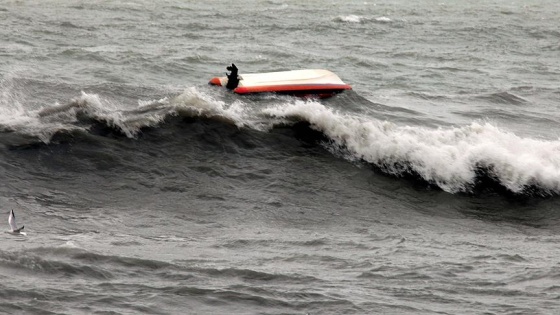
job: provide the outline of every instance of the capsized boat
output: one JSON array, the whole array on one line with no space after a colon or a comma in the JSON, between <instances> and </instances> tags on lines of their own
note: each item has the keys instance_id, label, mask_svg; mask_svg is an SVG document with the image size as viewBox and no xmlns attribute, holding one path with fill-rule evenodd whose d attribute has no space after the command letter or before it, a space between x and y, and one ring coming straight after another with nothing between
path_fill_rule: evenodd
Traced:
<instances>
[{"instance_id":1,"label":"capsized boat","mask_svg":"<svg viewBox=\"0 0 560 315\"><path fill-rule=\"evenodd\" d=\"M226 77L215 77L210 80L209 84L211 85L227 87L237 94L272 93L286 94L300 96L325 97L329 97L346 90L352 90L351 86L343 82L337 75L330 71L322 69L308 69L276 72L241 74L237 75L237 68L232 64L234 71L231 66L227 69L233 72ZM236 76L238 80L238 84L234 85L228 84L229 78L235 78Z\"/></svg>"}]
</instances>

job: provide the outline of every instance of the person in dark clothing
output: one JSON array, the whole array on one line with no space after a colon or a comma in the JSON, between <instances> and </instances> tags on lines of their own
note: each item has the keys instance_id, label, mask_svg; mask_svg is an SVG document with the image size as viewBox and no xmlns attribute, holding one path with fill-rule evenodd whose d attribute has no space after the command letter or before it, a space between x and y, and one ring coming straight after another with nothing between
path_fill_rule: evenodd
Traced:
<instances>
[{"instance_id":1,"label":"person in dark clothing","mask_svg":"<svg viewBox=\"0 0 560 315\"><path fill-rule=\"evenodd\" d=\"M228 74L226 73L228 80L226 87L228 89L232 90L236 88L238 86L239 82L238 72L238 68L232 62L232 65L227 67L226 69L232 73Z\"/></svg>"}]
</instances>

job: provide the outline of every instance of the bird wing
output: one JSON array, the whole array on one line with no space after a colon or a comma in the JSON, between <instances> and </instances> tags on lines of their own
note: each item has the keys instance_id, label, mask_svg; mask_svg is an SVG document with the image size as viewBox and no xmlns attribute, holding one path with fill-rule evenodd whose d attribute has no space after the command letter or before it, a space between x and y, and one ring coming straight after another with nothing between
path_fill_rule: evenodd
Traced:
<instances>
[{"instance_id":1,"label":"bird wing","mask_svg":"<svg viewBox=\"0 0 560 315\"><path fill-rule=\"evenodd\" d=\"M17 226L14 212L11 210L8 220L10 226L12 230L17 230Z\"/></svg>"}]
</instances>

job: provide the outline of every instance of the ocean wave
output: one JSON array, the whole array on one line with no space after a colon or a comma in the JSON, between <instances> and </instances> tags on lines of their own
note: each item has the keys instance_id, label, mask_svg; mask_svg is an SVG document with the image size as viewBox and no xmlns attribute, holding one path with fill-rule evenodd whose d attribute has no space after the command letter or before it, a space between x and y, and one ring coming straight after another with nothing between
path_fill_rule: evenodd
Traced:
<instances>
[{"instance_id":1,"label":"ocean wave","mask_svg":"<svg viewBox=\"0 0 560 315\"><path fill-rule=\"evenodd\" d=\"M128 272L127 270L151 272L166 270L170 270L179 271L183 269L179 266L168 262L113 255L107 255L72 246L64 245L56 247L38 247L26 250L25 252L8 253L0 251L0 260L7 264L16 266L33 271L48 273L57 273L61 272L69 275L80 274L101 279L107 279L115 277L112 273L119 272Z\"/></svg>"},{"instance_id":2,"label":"ocean wave","mask_svg":"<svg viewBox=\"0 0 560 315\"><path fill-rule=\"evenodd\" d=\"M11 112L6 112L0 116L0 131L5 133L0 136L0 142L16 146L39 142L49 144L56 135L78 133L90 133L102 135L113 134L135 139L142 130L158 126L164 122L167 118L175 116L207 118L242 127L248 122L246 110L243 102L238 101L228 104L198 90L191 86L175 97L165 97L154 100L138 100L138 108L121 110L121 105L98 95L82 92L80 96L64 104L56 104L31 111L24 111L20 105ZM14 140L15 136L7 137L6 133L15 133L19 135L18 139Z\"/></svg>"},{"instance_id":3,"label":"ocean wave","mask_svg":"<svg viewBox=\"0 0 560 315\"><path fill-rule=\"evenodd\" d=\"M119 106L94 94L85 93L67 104L45 107L32 113L23 114L13 122L0 124L3 130L34 136L44 143L49 143L55 134L79 132L103 136L118 136L133 138L146 129L159 128L173 117L205 119L232 126L266 132L274 128L290 127L298 139L305 142L322 142L332 152L352 161L362 161L389 175L401 177L414 176L449 193L471 193L485 187L499 188L514 194L532 194L547 195L560 193L560 141L547 141L521 137L497 127L488 122L474 122L467 126L432 128L417 126L403 126L354 113L337 111L318 101L297 99L286 97L266 97L262 99L234 98L224 95L224 100L217 99L220 95L211 94L192 86L177 96L139 102L136 109L119 110ZM500 96L515 104L518 100L507 93Z\"/></svg>"},{"instance_id":4,"label":"ocean wave","mask_svg":"<svg viewBox=\"0 0 560 315\"><path fill-rule=\"evenodd\" d=\"M11 268L26 270L32 272L42 274L61 274L68 276L88 277L98 279L109 279L114 276L108 271L97 266L85 265L80 265L73 263L61 261L57 259L53 259L40 255L34 254L33 251L16 253L9 253L0 251L0 263Z\"/></svg>"},{"instance_id":5,"label":"ocean wave","mask_svg":"<svg viewBox=\"0 0 560 315\"><path fill-rule=\"evenodd\" d=\"M76 126L66 125L62 123L54 121L41 121L34 111L27 109L22 92L18 83L14 78L18 73L5 75L0 82L0 143L7 145L14 145L27 144L38 141L48 143L53 136L58 132L76 128Z\"/></svg>"},{"instance_id":6,"label":"ocean wave","mask_svg":"<svg viewBox=\"0 0 560 315\"><path fill-rule=\"evenodd\" d=\"M474 122L468 126L432 129L420 127L400 126L393 123L339 113L317 102L308 102L298 101L289 106L280 106L268 108L265 112L273 117L285 119L299 119L309 122L312 129L322 132L332 142L328 145L338 152L342 148L349 153L346 158L364 161L372 164L386 173L397 176L413 174L449 193L471 192L483 181L487 184L493 181L514 194L524 194L536 186L539 194L560 194L560 141L548 141L523 138L487 123Z\"/></svg>"},{"instance_id":7,"label":"ocean wave","mask_svg":"<svg viewBox=\"0 0 560 315\"><path fill-rule=\"evenodd\" d=\"M525 99L510 92L504 91L505 92L500 92L483 95L479 96L478 98L485 100L487 100L493 103L500 104L506 104L517 105L526 104L527 102Z\"/></svg>"},{"instance_id":8,"label":"ocean wave","mask_svg":"<svg viewBox=\"0 0 560 315\"><path fill-rule=\"evenodd\" d=\"M57 247L40 247L29 249L24 252L15 252L11 253L0 251L0 264L6 267L25 270L40 274L62 274L66 276L75 276L86 277L104 280L115 278L123 274L132 274L137 275L143 273L169 279L189 279L194 277L213 278L235 278L250 282L271 281L297 283L312 283L320 280L311 276L296 274L273 273L256 270L240 268L220 268L213 265L206 266L204 261L194 260L184 260L173 262L122 256L102 254L71 246L61 246Z\"/></svg>"},{"instance_id":9,"label":"ocean wave","mask_svg":"<svg viewBox=\"0 0 560 315\"><path fill-rule=\"evenodd\" d=\"M294 275L273 273L247 269L233 268L208 268L192 267L187 270L201 274L205 274L209 276L221 278L227 277L238 278L248 281L283 281L295 283L309 283L317 281L319 280L311 276L307 276L295 274Z\"/></svg>"}]
</instances>

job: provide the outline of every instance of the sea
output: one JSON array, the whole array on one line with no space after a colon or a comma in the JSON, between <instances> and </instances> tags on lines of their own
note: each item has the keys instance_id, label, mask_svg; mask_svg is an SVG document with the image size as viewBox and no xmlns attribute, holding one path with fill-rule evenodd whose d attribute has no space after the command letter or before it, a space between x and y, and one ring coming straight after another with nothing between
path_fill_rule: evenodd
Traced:
<instances>
[{"instance_id":1,"label":"sea","mask_svg":"<svg viewBox=\"0 0 560 315\"><path fill-rule=\"evenodd\" d=\"M560 2L556 0L238 0L234 1L164 0L4 0L0 2L0 202L2 238L0 242L0 314L454 314L560 314ZM241 74L303 69L329 69L353 89L325 99L271 94L239 95L207 83L212 77L223 76L233 62ZM25 234L9 234L8 215L12 208Z\"/></svg>"}]
</instances>

